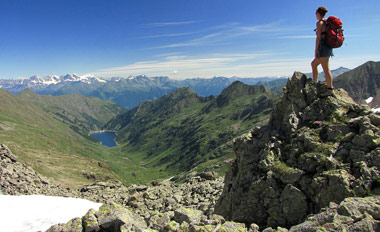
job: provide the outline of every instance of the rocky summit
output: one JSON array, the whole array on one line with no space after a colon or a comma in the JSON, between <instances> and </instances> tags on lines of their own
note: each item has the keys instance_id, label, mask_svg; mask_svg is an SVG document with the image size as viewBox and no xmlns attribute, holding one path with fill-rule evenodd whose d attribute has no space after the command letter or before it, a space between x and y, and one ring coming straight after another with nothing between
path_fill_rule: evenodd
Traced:
<instances>
[{"instance_id":1,"label":"rocky summit","mask_svg":"<svg viewBox=\"0 0 380 232\"><path fill-rule=\"evenodd\" d=\"M303 222L309 215L318 213L332 202L338 204L343 201L347 202L339 207L335 205L320 216L322 218L330 217L323 222L318 217L308 218L309 224L303 224L290 230L295 231L314 231L317 225L323 227L323 223L340 223L334 215L344 215L346 222L357 222L374 225L373 228L380 228L379 204L380 180L380 117L372 112L366 107L357 105L343 89L335 89L332 94L328 93L324 83L315 83L303 74L296 72L288 81L284 90L282 99L276 106L272 114L270 122L267 126L255 128L250 132L234 140L234 151L236 155L236 159L226 175L223 193L215 208L215 212L222 215L228 220L238 221L246 224L257 223L261 229L268 227L275 228L279 226L289 228ZM377 205L373 208L377 213L365 213L365 202ZM373 198L349 198L352 197L366 197L373 195ZM356 206L358 212L351 212L350 207L353 211ZM359 230L345 228L350 232Z\"/></svg>"}]
</instances>

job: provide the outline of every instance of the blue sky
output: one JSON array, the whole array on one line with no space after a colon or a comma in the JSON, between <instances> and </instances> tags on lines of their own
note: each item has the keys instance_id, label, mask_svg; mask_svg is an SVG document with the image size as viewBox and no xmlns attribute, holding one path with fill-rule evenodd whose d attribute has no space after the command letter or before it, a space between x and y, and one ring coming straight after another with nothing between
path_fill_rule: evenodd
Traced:
<instances>
[{"instance_id":1,"label":"blue sky","mask_svg":"<svg viewBox=\"0 0 380 232\"><path fill-rule=\"evenodd\" d=\"M0 0L0 78L7 79L37 75L43 76L51 74L62 75L67 73L92 74L103 77L124 76L144 74L150 76L168 76L174 79L180 79L196 77L231 76L249 77L272 76L290 76L294 71L311 72L310 63L313 58L315 42L315 9L320 6L326 6L329 11L327 15L335 15L342 19L346 39L343 47L335 50L335 56L330 62L332 70L341 66L354 68L369 60L380 61L380 0L315 0L311 1L299 0L290 1L216 0L90 0Z\"/></svg>"}]
</instances>

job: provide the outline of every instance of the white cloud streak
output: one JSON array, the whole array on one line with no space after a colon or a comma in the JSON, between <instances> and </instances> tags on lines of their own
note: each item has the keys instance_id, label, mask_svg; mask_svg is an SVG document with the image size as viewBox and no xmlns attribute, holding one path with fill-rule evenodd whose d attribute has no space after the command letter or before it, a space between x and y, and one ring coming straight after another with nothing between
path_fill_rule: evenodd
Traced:
<instances>
[{"instance_id":1,"label":"white cloud streak","mask_svg":"<svg viewBox=\"0 0 380 232\"><path fill-rule=\"evenodd\" d=\"M202 22L200 21L185 21L181 22L165 22L153 23L145 24L145 26L152 27L161 27L174 26L185 25L197 23Z\"/></svg>"},{"instance_id":2,"label":"white cloud streak","mask_svg":"<svg viewBox=\"0 0 380 232\"><path fill-rule=\"evenodd\" d=\"M187 33L178 33L166 34L156 35L146 36L140 37L143 39L155 38L170 37L176 37L188 35L195 34L195 32L189 32Z\"/></svg>"},{"instance_id":3,"label":"white cloud streak","mask_svg":"<svg viewBox=\"0 0 380 232\"><path fill-rule=\"evenodd\" d=\"M291 75L295 70L302 71L302 69L309 68L310 64L309 59L300 58L298 59L273 59L279 55L268 51L258 53L215 54L203 57L168 56L162 59L142 62L138 62L128 65L100 70L94 74L96 75L106 77L120 76L139 75L144 74L150 76L168 76L172 78L181 79L196 77L200 77L209 78L215 76L235 76L246 77L269 76L276 76Z\"/></svg>"},{"instance_id":4,"label":"white cloud streak","mask_svg":"<svg viewBox=\"0 0 380 232\"><path fill-rule=\"evenodd\" d=\"M217 26L204 30L209 33L201 35L196 38L192 39L165 45L154 47L152 48L155 49L186 47L203 46L227 44L229 42L224 42L238 37L249 35L260 32L261 33L271 33L287 31L285 27L280 27L278 22L273 22L273 23L258 25L243 26L237 23L230 23ZM166 35L152 35L144 38L152 37L150 38L160 37ZM203 32L193 32L188 34L194 34L201 33Z\"/></svg>"},{"instance_id":5,"label":"white cloud streak","mask_svg":"<svg viewBox=\"0 0 380 232\"><path fill-rule=\"evenodd\" d=\"M246 77L281 76L291 76L295 70L307 73L311 71L310 63L313 57L300 57L286 58L288 54L278 53L271 51L264 51L256 53L221 53L198 57L191 57L175 55L164 56L157 60L138 62L132 64L100 70L94 73L96 76L108 77L136 75L161 76L166 76L176 79L181 79L198 77L209 78L216 76L222 76L229 77L233 76ZM359 56L343 56L333 57L330 62L331 69L335 69L343 66L352 69L370 60L376 61L380 61L380 55L371 54Z\"/></svg>"}]
</instances>

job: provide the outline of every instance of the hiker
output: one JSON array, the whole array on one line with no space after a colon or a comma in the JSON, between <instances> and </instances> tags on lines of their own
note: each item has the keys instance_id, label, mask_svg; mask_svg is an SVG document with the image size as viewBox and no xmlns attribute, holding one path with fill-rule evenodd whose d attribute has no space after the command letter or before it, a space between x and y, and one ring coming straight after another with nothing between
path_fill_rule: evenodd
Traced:
<instances>
[{"instance_id":1,"label":"hiker","mask_svg":"<svg viewBox=\"0 0 380 232\"><path fill-rule=\"evenodd\" d=\"M315 31L316 31L315 57L311 63L312 69L313 79L316 83L318 80L318 65L321 64L325 75L325 79L327 87L327 92L331 93L333 89L332 80L332 76L329 65L329 60L330 56L333 56L332 48L327 44L326 39L326 29L327 31L326 25L324 19L325 16L328 11L325 7L319 7L316 11L316 17L318 20Z\"/></svg>"}]
</instances>

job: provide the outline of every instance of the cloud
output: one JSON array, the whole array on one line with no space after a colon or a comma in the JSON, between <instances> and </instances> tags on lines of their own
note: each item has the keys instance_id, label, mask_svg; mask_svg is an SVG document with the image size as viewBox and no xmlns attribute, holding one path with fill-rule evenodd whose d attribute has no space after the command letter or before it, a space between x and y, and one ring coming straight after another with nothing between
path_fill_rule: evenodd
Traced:
<instances>
[{"instance_id":1,"label":"cloud","mask_svg":"<svg viewBox=\"0 0 380 232\"><path fill-rule=\"evenodd\" d=\"M236 76L245 77L268 76L276 76L291 75L296 70L300 71L310 69L310 58L288 59L274 59L281 55L268 51L254 53L223 53L213 54L202 57L196 57L174 56L162 57L161 59L134 63L128 65L99 70L95 75L106 77L120 76L139 75L143 74L150 76L167 76L178 79L182 79L196 77L200 77L209 78L215 76Z\"/></svg>"},{"instance_id":2,"label":"cloud","mask_svg":"<svg viewBox=\"0 0 380 232\"><path fill-rule=\"evenodd\" d=\"M145 24L145 26L152 27L159 27L174 26L185 25L197 23L202 22L200 21L185 21L181 22L165 22L153 23Z\"/></svg>"},{"instance_id":3,"label":"cloud","mask_svg":"<svg viewBox=\"0 0 380 232\"><path fill-rule=\"evenodd\" d=\"M189 34L203 34L195 38L191 39L169 44L153 47L153 49L174 48L183 47L187 47L216 45L220 45L229 44L229 40L248 35L252 35L256 33L273 33L278 32L288 31L288 29L279 25L279 22L272 22L272 23L257 25L242 25L238 23L229 23L208 28L202 31L194 32L189 32ZM158 38L161 35L157 35Z\"/></svg>"},{"instance_id":4,"label":"cloud","mask_svg":"<svg viewBox=\"0 0 380 232\"><path fill-rule=\"evenodd\" d=\"M154 35L139 37L143 39L155 38L170 37L176 37L188 35L195 34L195 32L189 32L187 33L176 33L168 34Z\"/></svg>"}]
</instances>

